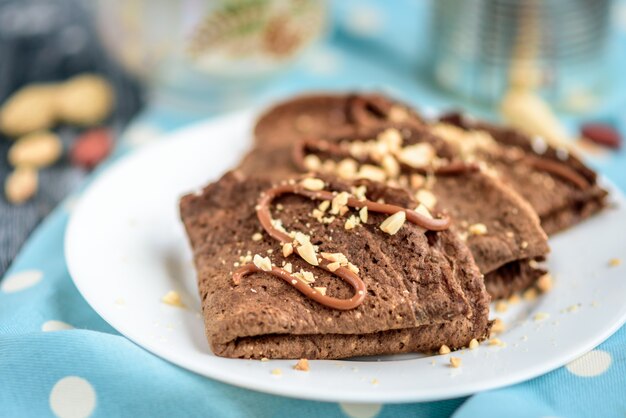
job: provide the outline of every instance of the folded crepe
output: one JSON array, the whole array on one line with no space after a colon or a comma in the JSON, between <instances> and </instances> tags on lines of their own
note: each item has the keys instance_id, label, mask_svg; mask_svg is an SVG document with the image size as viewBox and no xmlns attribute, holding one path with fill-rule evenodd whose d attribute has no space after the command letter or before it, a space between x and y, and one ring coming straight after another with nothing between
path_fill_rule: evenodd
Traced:
<instances>
[{"instance_id":1,"label":"folded crepe","mask_svg":"<svg viewBox=\"0 0 626 418\"><path fill-rule=\"evenodd\" d=\"M433 218L423 207L417 212L406 208L415 208L418 204L407 192L367 181L347 182L332 178L295 180L278 183L258 177L248 177L235 170L196 194L185 195L180 201L180 211L193 251L208 341L215 355L237 358L334 358L436 350L444 344L452 348L467 346L472 339L482 340L489 335L488 305L489 298L470 252L455 234L445 228L447 220ZM363 217L365 203L395 210L380 214L374 207ZM332 201L315 198L310 194L331 193ZM398 224L400 212L406 215L406 223ZM280 242L286 234L293 242ZM343 308L332 307L331 299ZM353 281L343 280L352 274ZM353 283L361 280L362 288Z\"/></svg>"},{"instance_id":2,"label":"folded crepe","mask_svg":"<svg viewBox=\"0 0 626 418\"><path fill-rule=\"evenodd\" d=\"M305 105L308 99L312 104L332 103L335 108L347 107L348 96L323 97L311 96L294 100L299 105L291 108L287 102L278 106L279 112L269 111L257 123L257 146L243 160L239 168L249 175L260 172L280 178L304 171L313 171L331 173L347 178L367 177L407 188L428 199L427 206L448 212L454 220L453 228L466 240L485 279L487 289L493 298L504 298L531 286L546 272L539 264L549 251L546 237L532 208L512 188L490 175L473 170L453 170L463 165L456 149L446 141L432 133L418 121L395 123L389 121L346 129L327 129L323 136L303 135L286 128L294 125L293 120L301 116L298 112L310 110L318 121L325 120L323 107ZM424 151L431 160L425 166L411 167L411 157L420 159ZM430 149L417 147L411 147L419 143L430 145ZM394 144L399 148L395 154L388 148ZM487 228L483 234L478 231L476 225ZM276 124L276 133L272 134L272 124ZM441 165L435 173L434 163ZM264 138L272 138L271 144Z\"/></svg>"},{"instance_id":3,"label":"folded crepe","mask_svg":"<svg viewBox=\"0 0 626 418\"><path fill-rule=\"evenodd\" d=\"M564 149L556 149L538 137L532 138L514 129L474 120L459 113L450 113L441 117L440 121L433 126L434 131L457 146L466 159L476 159L484 161L508 184L527 200L538 214L545 231L550 234L566 229L597 213L606 206L607 192L598 185L596 173L585 165L581 160Z\"/></svg>"}]
</instances>

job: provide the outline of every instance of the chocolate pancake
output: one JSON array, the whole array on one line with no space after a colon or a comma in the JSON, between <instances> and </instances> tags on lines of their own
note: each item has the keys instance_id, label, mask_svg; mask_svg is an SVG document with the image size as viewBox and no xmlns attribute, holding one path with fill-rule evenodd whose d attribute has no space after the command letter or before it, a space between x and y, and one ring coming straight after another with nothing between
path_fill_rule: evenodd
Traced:
<instances>
[{"instance_id":1,"label":"chocolate pancake","mask_svg":"<svg viewBox=\"0 0 626 418\"><path fill-rule=\"evenodd\" d=\"M292 181L276 186L272 180L246 177L239 172L230 172L198 194L191 194L181 198L180 211L193 251L208 340L215 355L237 358L334 358L436 350L443 344L453 347L464 347L474 338L481 340L489 335L488 307L489 297L468 248L449 230L434 231L427 228L444 229L449 222L407 210L418 204L407 192L366 181L348 182L327 178ZM344 201L327 203L306 194L327 193L346 192ZM406 214L407 221L399 227L381 226L392 212ZM341 267L324 264L330 255L342 254ZM294 242L282 243L276 238L289 232ZM365 218L360 214L362 205L373 205ZM304 248L314 248L316 257L305 256ZM359 218L356 226L348 228L348 223ZM379 213L380 208L391 208L389 213ZM362 290L354 282L361 280ZM351 274L354 280L343 280ZM374 203L383 200L388 204Z\"/></svg>"},{"instance_id":2,"label":"chocolate pancake","mask_svg":"<svg viewBox=\"0 0 626 418\"><path fill-rule=\"evenodd\" d=\"M549 234L555 233L578 223L596 213L606 206L607 192L598 185L596 174L575 156L565 150L553 148L540 138L531 138L514 129L473 120L458 113L451 113L442 117L440 123L434 126L434 131L450 140L463 150L466 158L483 160L508 184L527 200L540 217L543 228Z\"/></svg>"},{"instance_id":3,"label":"chocolate pancake","mask_svg":"<svg viewBox=\"0 0 626 418\"><path fill-rule=\"evenodd\" d=\"M283 178L296 172L313 171L331 173L350 179L365 177L405 187L428 201L423 202L430 208L448 212L454 220L453 228L467 242L484 277L492 298L504 298L533 284L546 271L540 268L527 268L530 261L541 261L549 251L546 236L539 224L538 218L527 202L500 180L477 170L464 170L454 148L444 140L430 133L427 129L415 125L389 124L359 129L349 135L342 133L327 134L325 139L306 138L291 141L291 150L259 147L245 157L239 169L250 175L261 172ZM430 146L430 159L424 167L411 167L411 152L404 156L404 150L415 151L413 157L420 159L420 149L410 150L411 146L422 143ZM396 146L397 150L390 152L389 146ZM484 226L485 232L476 229ZM363 166L369 169L362 173ZM382 156L386 152L392 156ZM498 285L490 285L493 280Z\"/></svg>"}]
</instances>

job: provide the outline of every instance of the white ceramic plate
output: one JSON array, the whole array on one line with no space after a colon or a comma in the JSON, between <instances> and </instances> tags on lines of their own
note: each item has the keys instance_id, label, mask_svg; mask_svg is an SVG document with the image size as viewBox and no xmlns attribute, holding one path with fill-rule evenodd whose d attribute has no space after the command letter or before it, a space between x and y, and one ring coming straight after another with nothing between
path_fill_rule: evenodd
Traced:
<instances>
[{"instance_id":1,"label":"white ceramic plate","mask_svg":"<svg viewBox=\"0 0 626 418\"><path fill-rule=\"evenodd\" d=\"M609 258L626 258L623 233L626 229L626 207L624 197L612 187L612 198L617 206L553 239L549 267L555 279L554 291L531 302L523 301L501 315L508 328L501 336L507 347L482 346L475 350L463 350L454 354L462 358L462 368L449 368L449 355L428 357L409 355L339 361L312 361L309 373L292 370L295 361L276 360L267 362L218 358L211 353L205 338L190 251L178 216L177 205L180 196L218 178L223 172L236 163L250 143L253 114L246 113L208 121L180 131L125 158L100 176L86 192L75 209L66 234L66 258L75 284L88 302L102 317L126 337L153 353L191 371L238 386L281 395L328 401L359 402L391 402L436 400L461 396L526 380L562 366L602 342L626 321L626 283L623 266L608 267ZM182 309L163 304L159 300L170 290L179 290L188 309ZM537 313L548 314L547 319L535 320ZM282 369L282 376L273 376L271 370Z\"/></svg>"}]
</instances>

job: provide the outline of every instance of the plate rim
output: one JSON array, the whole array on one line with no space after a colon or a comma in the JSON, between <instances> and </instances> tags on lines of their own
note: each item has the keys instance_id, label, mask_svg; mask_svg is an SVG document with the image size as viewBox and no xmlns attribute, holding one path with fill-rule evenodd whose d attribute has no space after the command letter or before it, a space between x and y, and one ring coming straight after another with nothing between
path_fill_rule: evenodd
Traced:
<instances>
[{"instance_id":1,"label":"plate rim","mask_svg":"<svg viewBox=\"0 0 626 418\"><path fill-rule=\"evenodd\" d=\"M124 155L112 163L82 190L67 223L64 239L64 255L70 277L81 295L89 305L102 319L123 336L146 351L195 374L239 387L269 394L299 399L329 402L370 403L400 403L423 402L452 399L472 395L488 390L500 388L523 382L556 370L593 349L610 337L626 323L626 309L623 310L622 315L584 344L579 345L572 349L568 347L563 349L566 354L548 361L538 363L533 367L506 374L500 377L485 381L477 381L471 386L446 391L442 393L435 391L417 392L413 389L392 393L380 392L382 396L370 395L367 400L355 393L323 393L316 391L300 391L296 385L290 389L281 388L241 376L224 372L219 369L211 372L195 370L192 362L188 362L182 357L174 358L151 341L143 340L119 324L96 303L91 301L83 281L76 278L78 274L76 264L70 256L75 245L74 240L78 216L84 203L99 184L106 183L108 178L151 150L167 146L177 138L188 136L193 132L206 130L217 124L224 124L241 119L255 118L259 109L252 108L203 120L162 135L156 140ZM612 201L619 201L621 206L626 205L626 198L620 189L604 176L599 174L599 181L610 190ZM231 361L242 361L239 359L227 359ZM329 360L311 360L312 362Z\"/></svg>"}]
</instances>

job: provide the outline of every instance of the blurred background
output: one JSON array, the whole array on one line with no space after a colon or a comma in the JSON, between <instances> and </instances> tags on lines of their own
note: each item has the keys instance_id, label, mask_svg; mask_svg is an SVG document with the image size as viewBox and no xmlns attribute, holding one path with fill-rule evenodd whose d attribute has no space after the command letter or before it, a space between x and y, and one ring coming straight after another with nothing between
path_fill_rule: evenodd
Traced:
<instances>
[{"instance_id":1,"label":"blurred background","mask_svg":"<svg viewBox=\"0 0 626 418\"><path fill-rule=\"evenodd\" d=\"M22 244L40 220L64 199L67 206L87 175L104 161L146 143L175 128L211 116L252 106L261 106L301 91L322 90L376 90L413 104L426 114L459 107L478 117L501 120L578 148L589 160L602 159L604 166L617 165L626 100L626 1L583 0L259 0L0 0L0 173L5 195L0 201L0 276L6 269Z\"/></svg>"}]
</instances>

